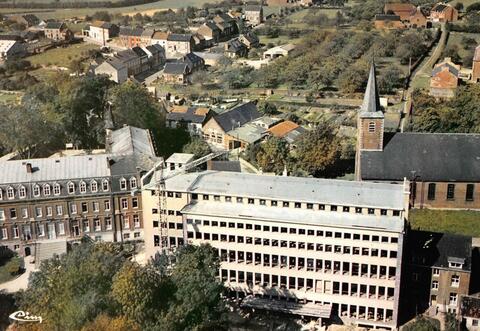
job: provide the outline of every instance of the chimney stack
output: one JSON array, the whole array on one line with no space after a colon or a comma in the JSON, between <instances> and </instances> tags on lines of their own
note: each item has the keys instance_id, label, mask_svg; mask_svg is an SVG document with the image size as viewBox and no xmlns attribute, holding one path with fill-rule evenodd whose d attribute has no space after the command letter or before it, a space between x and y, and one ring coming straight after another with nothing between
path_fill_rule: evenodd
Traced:
<instances>
[{"instance_id":1,"label":"chimney stack","mask_svg":"<svg viewBox=\"0 0 480 331\"><path fill-rule=\"evenodd\" d=\"M33 172L32 169L32 164L30 163L26 163L26 169L27 173L31 173Z\"/></svg>"}]
</instances>

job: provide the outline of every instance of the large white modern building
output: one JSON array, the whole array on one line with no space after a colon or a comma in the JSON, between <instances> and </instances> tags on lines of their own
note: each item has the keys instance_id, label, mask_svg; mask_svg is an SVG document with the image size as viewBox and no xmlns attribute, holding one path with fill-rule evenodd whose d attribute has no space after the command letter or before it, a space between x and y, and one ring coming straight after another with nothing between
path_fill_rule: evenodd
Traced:
<instances>
[{"instance_id":1,"label":"large white modern building","mask_svg":"<svg viewBox=\"0 0 480 331\"><path fill-rule=\"evenodd\" d=\"M271 176L229 172L204 171L178 175L166 180L164 200L157 194L154 181L144 186L142 194L146 248L149 256L162 249L160 215L163 211L166 221L167 245L171 248L186 244L209 243L218 250L222 262L219 276L228 287L242 298L245 306L280 310L306 316L335 320L362 326L393 329L397 327L404 225L408 215L408 182L404 185L305 178Z\"/></svg>"}]
</instances>

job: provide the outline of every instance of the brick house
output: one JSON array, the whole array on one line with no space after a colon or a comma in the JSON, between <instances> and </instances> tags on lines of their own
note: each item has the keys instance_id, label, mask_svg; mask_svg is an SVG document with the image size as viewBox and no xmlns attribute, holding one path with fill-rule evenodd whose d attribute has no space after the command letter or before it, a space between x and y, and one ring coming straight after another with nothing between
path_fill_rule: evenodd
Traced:
<instances>
[{"instance_id":1,"label":"brick house","mask_svg":"<svg viewBox=\"0 0 480 331\"><path fill-rule=\"evenodd\" d=\"M407 20L416 9L416 8L413 4L407 3L386 3L384 7L384 14L389 15L395 15L399 16L400 20L403 21Z\"/></svg>"},{"instance_id":2,"label":"brick house","mask_svg":"<svg viewBox=\"0 0 480 331\"><path fill-rule=\"evenodd\" d=\"M444 3L438 3L431 9L430 16L430 20L434 22L454 22L458 20L458 12L452 5Z\"/></svg>"},{"instance_id":3,"label":"brick house","mask_svg":"<svg viewBox=\"0 0 480 331\"><path fill-rule=\"evenodd\" d=\"M380 106L374 67L372 65L363 103L359 112L357 126L357 149L355 173L357 180L391 182L402 182L406 178L411 181L411 199L410 203L413 208L466 209L480 209L480 197L477 193L480 189L480 159L479 154L480 134L458 134L398 132L384 134L384 114Z\"/></svg>"},{"instance_id":4,"label":"brick house","mask_svg":"<svg viewBox=\"0 0 480 331\"><path fill-rule=\"evenodd\" d=\"M88 26L86 29L82 30L83 36L84 36L104 46L105 46L107 41L114 37L118 36L119 30L118 25L108 22L97 21Z\"/></svg>"},{"instance_id":5,"label":"brick house","mask_svg":"<svg viewBox=\"0 0 480 331\"><path fill-rule=\"evenodd\" d=\"M246 5L244 9L244 19L254 26L263 23L264 19L263 14L263 7L260 5Z\"/></svg>"},{"instance_id":6,"label":"brick house","mask_svg":"<svg viewBox=\"0 0 480 331\"><path fill-rule=\"evenodd\" d=\"M187 64L183 62L166 62L163 73L163 78L166 83L183 85L188 83L189 68Z\"/></svg>"},{"instance_id":7,"label":"brick house","mask_svg":"<svg viewBox=\"0 0 480 331\"><path fill-rule=\"evenodd\" d=\"M48 22L45 27L44 30L45 37L52 40L57 41L68 41L72 40L74 36L72 31L71 30L67 28L66 24L62 22Z\"/></svg>"},{"instance_id":8,"label":"brick house","mask_svg":"<svg viewBox=\"0 0 480 331\"><path fill-rule=\"evenodd\" d=\"M113 59L108 59L102 63L94 69L95 75L106 75L113 81L119 84L123 83L123 82L127 81L128 77L128 69L126 65L122 62L115 58L111 58Z\"/></svg>"},{"instance_id":9,"label":"brick house","mask_svg":"<svg viewBox=\"0 0 480 331\"><path fill-rule=\"evenodd\" d=\"M142 40L142 35L144 31L142 28L121 27L119 33L119 38L120 42L123 47L132 48L134 47L143 45Z\"/></svg>"},{"instance_id":10,"label":"brick house","mask_svg":"<svg viewBox=\"0 0 480 331\"><path fill-rule=\"evenodd\" d=\"M480 80L480 45L475 48L474 58L473 56L472 75L472 81L475 82L479 82Z\"/></svg>"},{"instance_id":11,"label":"brick house","mask_svg":"<svg viewBox=\"0 0 480 331\"><path fill-rule=\"evenodd\" d=\"M167 58L177 58L185 55L192 52L194 49L194 42L192 34L169 34L167 38L166 46L167 46L166 50L166 54Z\"/></svg>"},{"instance_id":12,"label":"brick house","mask_svg":"<svg viewBox=\"0 0 480 331\"><path fill-rule=\"evenodd\" d=\"M411 14L408 18L409 26L413 28L427 28L429 24L427 20L427 18L423 12L420 6L418 6Z\"/></svg>"},{"instance_id":13,"label":"brick house","mask_svg":"<svg viewBox=\"0 0 480 331\"><path fill-rule=\"evenodd\" d=\"M248 102L212 117L205 123L202 129L203 133L203 137L205 141L215 147L226 150L233 149L237 147L231 139L229 139L229 133L239 127L262 116L257 110L256 104Z\"/></svg>"},{"instance_id":14,"label":"brick house","mask_svg":"<svg viewBox=\"0 0 480 331\"><path fill-rule=\"evenodd\" d=\"M409 230L406 236L405 251L405 261L406 271L402 280L405 291L404 297L409 303L404 305L405 309L410 309L411 315L427 310L429 314L435 315L439 312L458 314L460 309L460 303L462 296L470 294L472 285L471 281L472 277L472 237L443 233Z\"/></svg>"},{"instance_id":15,"label":"brick house","mask_svg":"<svg viewBox=\"0 0 480 331\"><path fill-rule=\"evenodd\" d=\"M450 58L446 58L440 63L436 64L432 72L430 83L430 95L431 95L437 98L450 98L454 97L458 85L460 66L453 63Z\"/></svg>"},{"instance_id":16,"label":"brick house","mask_svg":"<svg viewBox=\"0 0 480 331\"><path fill-rule=\"evenodd\" d=\"M375 14L375 19L374 24L376 29L402 29L406 27L404 23L401 21L400 16L396 15L386 14L377 14L376 16Z\"/></svg>"},{"instance_id":17,"label":"brick house","mask_svg":"<svg viewBox=\"0 0 480 331\"><path fill-rule=\"evenodd\" d=\"M222 33L220 29L215 23L211 22L207 22L198 28L197 33L201 35L205 38L207 45L211 45L210 46L219 41L221 37L221 33Z\"/></svg>"}]
</instances>

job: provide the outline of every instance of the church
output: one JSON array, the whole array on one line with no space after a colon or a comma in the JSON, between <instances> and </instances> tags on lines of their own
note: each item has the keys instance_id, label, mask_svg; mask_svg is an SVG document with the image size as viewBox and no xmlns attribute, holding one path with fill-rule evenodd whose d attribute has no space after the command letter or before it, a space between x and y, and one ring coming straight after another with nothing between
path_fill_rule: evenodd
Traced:
<instances>
[{"instance_id":1,"label":"church","mask_svg":"<svg viewBox=\"0 0 480 331\"><path fill-rule=\"evenodd\" d=\"M380 105L374 64L372 64L363 102L358 114L357 125L357 143L355 173L356 180L362 181L391 182L403 182L405 178L411 182L411 190L410 203L412 208L457 209L480 209L480 134L429 133L407 132L384 132L384 112Z\"/></svg>"}]
</instances>

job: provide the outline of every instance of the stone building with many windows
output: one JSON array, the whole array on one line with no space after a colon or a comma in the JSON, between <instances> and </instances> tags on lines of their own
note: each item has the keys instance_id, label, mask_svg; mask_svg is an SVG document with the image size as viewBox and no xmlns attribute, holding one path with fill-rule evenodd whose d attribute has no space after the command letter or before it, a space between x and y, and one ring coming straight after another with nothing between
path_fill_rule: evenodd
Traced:
<instances>
[{"instance_id":1,"label":"stone building with many windows","mask_svg":"<svg viewBox=\"0 0 480 331\"><path fill-rule=\"evenodd\" d=\"M172 249L182 245L208 243L217 249L221 259L220 278L235 296L244 297L243 306L285 311L296 314L362 326L395 329L398 325L398 308L405 221L408 216L408 185L359 182L305 178L258 175L230 172L206 171L180 174L167 179L163 199L157 193L157 187L153 181L143 187L142 197L145 226L146 256L151 256L165 248Z\"/></svg>"},{"instance_id":2,"label":"stone building with many windows","mask_svg":"<svg viewBox=\"0 0 480 331\"><path fill-rule=\"evenodd\" d=\"M55 240L76 241L87 235L95 240L116 241L139 239L143 238L142 206L140 188L140 176L158 162L148 131L128 126L107 134L107 145L104 153L95 155L53 156L49 158L4 161L0 162L0 245L6 246L22 255L34 254L36 244Z\"/></svg>"}]
</instances>

